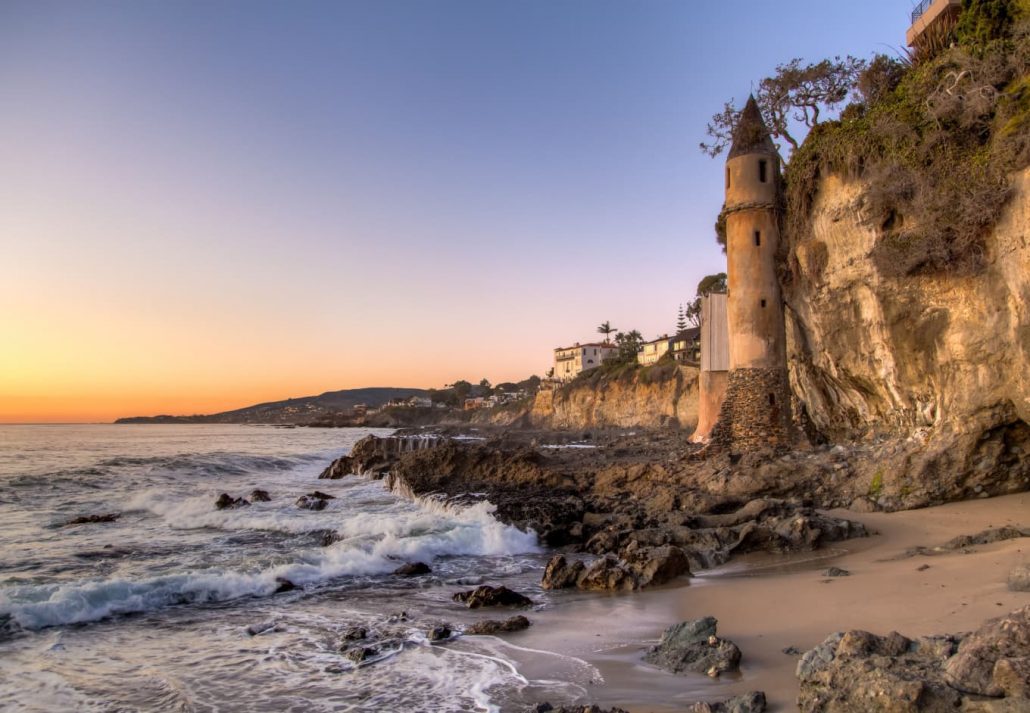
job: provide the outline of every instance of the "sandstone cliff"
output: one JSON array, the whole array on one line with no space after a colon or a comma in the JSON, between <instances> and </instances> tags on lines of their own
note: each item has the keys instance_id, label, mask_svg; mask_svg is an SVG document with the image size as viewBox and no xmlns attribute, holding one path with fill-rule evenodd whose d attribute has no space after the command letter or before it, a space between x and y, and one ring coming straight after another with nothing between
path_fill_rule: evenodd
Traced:
<instances>
[{"instance_id":1,"label":"sandstone cliff","mask_svg":"<svg viewBox=\"0 0 1030 713\"><path fill-rule=\"evenodd\" d=\"M692 367L669 364L661 364L648 368L640 368L621 375L573 382L554 392L543 390L538 394L528 415L529 423L536 427L573 429L615 427L627 428L676 426L691 430L696 426L698 413L698 370Z\"/></svg>"},{"instance_id":2,"label":"sandstone cliff","mask_svg":"<svg viewBox=\"0 0 1030 713\"><path fill-rule=\"evenodd\" d=\"M786 275L784 281L792 387L817 430L833 441L853 441L883 435L908 439L902 462L881 471L870 489L893 488L904 496L904 474L922 470L961 482L968 477L976 480L975 493L994 491L990 481L1005 480L1010 488L1030 480L1030 198L1030 168L1013 176L1014 193L1000 220L985 240L984 269L975 275L956 276L945 274L884 277L869 256L882 235L867 212L867 185L829 174L820 180L811 215L811 232L800 241L786 243Z\"/></svg>"}]
</instances>

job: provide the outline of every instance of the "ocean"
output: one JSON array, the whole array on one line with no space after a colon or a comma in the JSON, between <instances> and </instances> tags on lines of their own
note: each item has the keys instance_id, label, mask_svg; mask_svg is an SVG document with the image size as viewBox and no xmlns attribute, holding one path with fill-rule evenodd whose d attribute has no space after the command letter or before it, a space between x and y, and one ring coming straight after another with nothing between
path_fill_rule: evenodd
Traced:
<instances>
[{"instance_id":1,"label":"ocean","mask_svg":"<svg viewBox=\"0 0 1030 713\"><path fill-rule=\"evenodd\" d=\"M442 622L455 627L486 616L451 602L452 592L481 583L504 584L547 606L549 594L538 587L547 556L534 535L495 521L486 502L460 512L388 493L382 482L353 477L317 481L319 472L372 430L285 428L232 425L0 425L0 710L33 711L513 711L532 701L580 699L597 671L576 658L556 657L531 677L519 657L540 661L548 652L528 652L497 637L459 637L440 646L429 641L427 632ZM340 653L341 641L351 627L365 627L382 640L374 664L359 666ZM220 493L246 498L254 488L267 490L272 500L237 509L217 510L213 504ZM321 512L297 508L296 498L316 490L335 496ZM433 573L413 578L392 575L397 566L414 560L430 564ZM75 517L116 514L115 521L67 525ZM340 540L323 547L325 532L336 532ZM297 588L279 593L282 578Z\"/></svg>"}]
</instances>

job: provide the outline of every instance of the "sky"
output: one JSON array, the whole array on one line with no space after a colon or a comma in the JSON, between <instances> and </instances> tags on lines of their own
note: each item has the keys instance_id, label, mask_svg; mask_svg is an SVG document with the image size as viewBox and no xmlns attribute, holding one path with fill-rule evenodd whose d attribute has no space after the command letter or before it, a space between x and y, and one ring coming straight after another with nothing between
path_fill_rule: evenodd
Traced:
<instances>
[{"instance_id":1,"label":"sky","mask_svg":"<svg viewBox=\"0 0 1030 713\"><path fill-rule=\"evenodd\" d=\"M129 415L208 413L261 402L362 386L439 387L456 379L506 381L547 372L554 347L597 339L601 321L651 338L674 330L678 305L691 299L702 276L726 269L711 226L722 204L722 162L698 151L708 118L731 98L742 104L753 84L788 59L895 52L903 43L911 1L835 3L820 1L524 0L199 1L1 0L0 5L0 422L107 421Z\"/></svg>"}]
</instances>

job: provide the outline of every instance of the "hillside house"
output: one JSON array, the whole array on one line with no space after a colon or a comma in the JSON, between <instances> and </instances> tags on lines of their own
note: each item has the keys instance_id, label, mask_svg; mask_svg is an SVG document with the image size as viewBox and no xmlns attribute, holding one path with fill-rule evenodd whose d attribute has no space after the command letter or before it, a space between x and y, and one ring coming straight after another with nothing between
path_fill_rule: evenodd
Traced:
<instances>
[{"instance_id":1,"label":"hillside house","mask_svg":"<svg viewBox=\"0 0 1030 713\"><path fill-rule=\"evenodd\" d=\"M935 36L939 38L948 35L954 28L962 8L962 0L921 0L911 12L911 25L906 34L906 43L911 47L918 49L920 44Z\"/></svg>"},{"instance_id":2,"label":"hillside house","mask_svg":"<svg viewBox=\"0 0 1030 713\"><path fill-rule=\"evenodd\" d=\"M671 340L668 335L664 335L654 340L643 343L640 350L637 355L637 360L640 365L647 366L655 363L670 351L672 345Z\"/></svg>"},{"instance_id":3,"label":"hillside house","mask_svg":"<svg viewBox=\"0 0 1030 713\"><path fill-rule=\"evenodd\" d=\"M680 363L688 363L696 365L700 360L700 337L701 329L699 327L684 330L671 338L671 345L670 349L675 360Z\"/></svg>"},{"instance_id":4,"label":"hillside house","mask_svg":"<svg viewBox=\"0 0 1030 713\"><path fill-rule=\"evenodd\" d=\"M581 344L577 343L570 347L561 347L554 349L553 378L562 382L571 380L582 372L598 367L607 359L618 354L618 348L610 343L595 343Z\"/></svg>"}]
</instances>

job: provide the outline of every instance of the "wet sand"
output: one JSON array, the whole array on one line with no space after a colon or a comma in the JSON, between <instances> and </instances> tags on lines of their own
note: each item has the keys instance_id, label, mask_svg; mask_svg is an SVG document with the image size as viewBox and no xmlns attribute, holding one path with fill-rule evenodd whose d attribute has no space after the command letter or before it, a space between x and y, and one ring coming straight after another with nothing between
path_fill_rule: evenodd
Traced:
<instances>
[{"instance_id":1,"label":"wet sand","mask_svg":"<svg viewBox=\"0 0 1030 713\"><path fill-rule=\"evenodd\" d=\"M1030 562L1030 539L1022 538L927 556L900 557L908 548L940 545L957 536L1006 525L1030 528L1030 493L889 514L833 511L836 515L862 522L878 535L842 543L834 549L794 557L754 556L692 577L690 584L639 593L606 596L570 592L560 605L535 614L532 629L509 640L515 646L560 653L589 663L581 675L593 703L622 706L633 713L667 713L695 700L718 700L751 690L764 690L772 712L796 710L796 657L781 653L789 645L807 651L833 632L859 628L881 634L895 630L910 637L972 630L988 619L1030 603L1030 595L1007 590L1007 573L1018 564ZM719 634L735 642L743 652L741 673L712 680L703 675L674 676L641 663L642 654L668 624L709 614L719 620ZM529 678L554 678L557 657L522 653L520 671ZM830 565L846 569L852 576L829 579L821 575Z\"/></svg>"}]
</instances>

